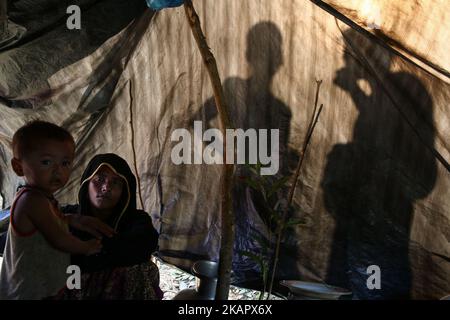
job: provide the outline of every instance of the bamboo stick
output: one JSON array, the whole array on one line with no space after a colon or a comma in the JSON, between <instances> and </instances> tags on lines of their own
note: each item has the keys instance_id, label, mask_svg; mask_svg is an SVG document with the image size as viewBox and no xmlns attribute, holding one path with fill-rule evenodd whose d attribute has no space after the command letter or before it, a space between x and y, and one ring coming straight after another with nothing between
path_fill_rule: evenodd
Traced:
<instances>
[{"instance_id":1,"label":"bamboo stick","mask_svg":"<svg viewBox=\"0 0 450 320\"><path fill-rule=\"evenodd\" d=\"M216 293L216 300L227 300L229 291L232 264L232 260L234 237L234 220L232 204L232 186L234 166L232 164L228 164L224 160L221 179L221 217L222 229L219 268L219 275ZM220 129L224 138L223 155L223 159L226 159L226 129L232 128L219 74L217 67L216 61L208 46L202 30L199 18L194 8L191 0L185 0L184 5L186 16L206 67L213 87L215 103L217 108L220 122Z\"/></svg>"}]
</instances>

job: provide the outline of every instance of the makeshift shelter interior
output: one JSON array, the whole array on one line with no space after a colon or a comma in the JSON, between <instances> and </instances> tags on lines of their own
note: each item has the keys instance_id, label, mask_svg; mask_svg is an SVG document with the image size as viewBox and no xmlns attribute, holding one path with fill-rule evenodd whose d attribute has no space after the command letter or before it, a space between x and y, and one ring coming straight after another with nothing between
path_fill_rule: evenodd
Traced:
<instances>
[{"instance_id":1,"label":"makeshift shelter interior","mask_svg":"<svg viewBox=\"0 0 450 320\"><path fill-rule=\"evenodd\" d=\"M294 279L328 283L351 290L355 299L382 299L399 298L436 299L450 293L450 158L449 3L445 0L323 0L196 0L195 4L209 45L216 58L234 128L280 129L280 171L268 180L293 175L314 107L317 80L322 80L318 102L324 106L306 153L294 199L296 210L289 215L307 221L305 225L292 227L284 234L276 280ZM202 121L203 129L219 127L210 81L181 7L155 12L146 7L144 0L12 0L7 2L7 22L4 34L14 35L0 42L0 188L4 209L10 205L20 181L10 168L12 134L30 119L45 119L67 128L76 139L76 161L69 183L57 196L61 203L75 204L81 174L90 158L99 153L114 152L136 165L144 207L160 233L158 253L165 261L186 269L198 259L218 260L221 231L220 218L220 165L200 164L175 165L171 160L173 129L184 128L193 133L195 120ZM233 195L235 230L232 283L255 286L261 283L260 267L241 251L259 253L261 249L253 234L268 238L270 230L261 213L261 195L238 178L246 169L237 165ZM81 8L81 29L68 30L66 8L75 4ZM369 290L366 284L370 265L379 265L381 272L381 290Z\"/></svg>"}]
</instances>

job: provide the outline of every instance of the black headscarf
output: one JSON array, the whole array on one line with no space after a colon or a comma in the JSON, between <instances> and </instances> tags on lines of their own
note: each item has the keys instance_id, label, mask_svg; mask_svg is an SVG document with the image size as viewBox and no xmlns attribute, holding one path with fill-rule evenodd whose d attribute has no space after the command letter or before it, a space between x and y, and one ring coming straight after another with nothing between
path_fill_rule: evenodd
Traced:
<instances>
[{"instance_id":1,"label":"black headscarf","mask_svg":"<svg viewBox=\"0 0 450 320\"><path fill-rule=\"evenodd\" d=\"M110 153L106 154L101 154L94 156L88 164L82 176L80 189L78 194L79 204L79 213L84 214L91 215L90 204L88 190L89 182L91 179L102 166L107 166L124 180L124 186L121 197L112 215L108 220L107 223L117 231L120 230L121 221L126 221L129 216L136 211L136 179L130 168L125 160L117 155L115 154Z\"/></svg>"}]
</instances>

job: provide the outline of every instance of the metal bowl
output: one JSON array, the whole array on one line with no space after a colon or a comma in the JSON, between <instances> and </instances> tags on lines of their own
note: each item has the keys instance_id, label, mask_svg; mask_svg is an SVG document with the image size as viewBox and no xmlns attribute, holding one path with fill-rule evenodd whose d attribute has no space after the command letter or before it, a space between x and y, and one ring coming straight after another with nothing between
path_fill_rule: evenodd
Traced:
<instances>
[{"instance_id":1,"label":"metal bowl","mask_svg":"<svg viewBox=\"0 0 450 320\"><path fill-rule=\"evenodd\" d=\"M292 294L296 297L310 299L336 300L343 296L352 294L352 292L348 290L341 288L319 283L307 282L291 280L284 280L279 283L282 285L288 287Z\"/></svg>"},{"instance_id":2,"label":"metal bowl","mask_svg":"<svg viewBox=\"0 0 450 320\"><path fill-rule=\"evenodd\" d=\"M218 277L218 268L219 266L217 262L204 260L201 260L194 263L191 269L192 273L197 277L202 278L209 278L213 279Z\"/></svg>"}]
</instances>

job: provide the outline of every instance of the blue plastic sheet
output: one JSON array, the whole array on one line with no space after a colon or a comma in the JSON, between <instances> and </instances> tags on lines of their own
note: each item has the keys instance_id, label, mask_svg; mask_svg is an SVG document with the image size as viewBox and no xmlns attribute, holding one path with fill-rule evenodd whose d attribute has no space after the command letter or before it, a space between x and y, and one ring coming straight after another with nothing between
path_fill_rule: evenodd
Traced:
<instances>
[{"instance_id":1,"label":"blue plastic sheet","mask_svg":"<svg viewBox=\"0 0 450 320\"><path fill-rule=\"evenodd\" d=\"M2 220L8 218L10 214L10 211L8 210L0 210L0 220Z\"/></svg>"},{"instance_id":2,"label":"blue plastic sheet","mask_svg":"<svg viewBox=\"0 0 450 320\"><path fill-rule=\"evenodd\" d=\"M173 7L177 7L183 5L184 1L185 0L146 0L148 7L155 10L160 10L166 8Z\"/></svg>"}]
</instances>

